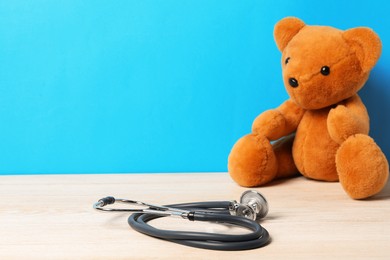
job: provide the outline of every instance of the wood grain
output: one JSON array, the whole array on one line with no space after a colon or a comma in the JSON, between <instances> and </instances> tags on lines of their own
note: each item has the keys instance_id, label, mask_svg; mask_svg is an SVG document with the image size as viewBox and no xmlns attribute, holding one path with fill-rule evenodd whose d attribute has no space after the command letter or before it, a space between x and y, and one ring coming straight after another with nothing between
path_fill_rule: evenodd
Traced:
<instances>
[{"instance_id":1,"label":"wood grain","mask_svg":"<svg viewBox=\"0 0 390 260\"><path fill-rule=\"evenodd\" d=\"M127 221L128 213L102 213L92 209L92 204L100 198L109 195L122 198L136 199L158 204L166 204L197 201L239 199L240 195L245 189L235 184L226 173L195 173L193 174L134 174L90 175L50 175L0 176L0 259L166 259L170 258L189 259L374 259L390 259L390 190L389 186L374 198L360 201L350 199L343 191L339 183L329 183L313 181L300 177L279 182L269 186L256 189L266 196L270 206L269 214L261 223L269 232L273 241L266 247L249 251L229 252L214 251L192 248L156 239L137 233L128 226ZM194 223L179 219L165 218L153 221L153 225L165 229L198 230L212 232L243 232L235 228L213 224Z\"/></svg>"}]
</instances>

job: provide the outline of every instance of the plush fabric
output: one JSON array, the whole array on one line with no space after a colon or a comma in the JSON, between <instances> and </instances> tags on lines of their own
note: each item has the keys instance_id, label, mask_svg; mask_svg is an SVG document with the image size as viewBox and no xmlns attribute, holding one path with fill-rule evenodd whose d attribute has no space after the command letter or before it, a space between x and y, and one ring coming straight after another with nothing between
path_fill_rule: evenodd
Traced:
<instances>
[{"instance_id":1,"label":"plush fabric","mask_svg":"<svg viewBox=\"0 0 390 260\"><path fill-rule=\"evenodd\" d=\"M373 30L363 27L355 28L344 31L328 26L309 26L298 18L290 17L283 19L276 24L274 30L275 43L282 54L281 62L284 85L290 98L277 108L263 112L254 120L251 133L239 139L232 149L228 159L228 169L231 176L239 185L247 187L261 186L275 179L290 177L299 173L310 179L325 181L339 181L350 198L361 199L369 197L379 192L385 185L388 179L389 171L388 161L377 144L369 135L369 118L366 108L357 93L364 85L381 54L381 41Z\"/></svg>"}]
</instances>

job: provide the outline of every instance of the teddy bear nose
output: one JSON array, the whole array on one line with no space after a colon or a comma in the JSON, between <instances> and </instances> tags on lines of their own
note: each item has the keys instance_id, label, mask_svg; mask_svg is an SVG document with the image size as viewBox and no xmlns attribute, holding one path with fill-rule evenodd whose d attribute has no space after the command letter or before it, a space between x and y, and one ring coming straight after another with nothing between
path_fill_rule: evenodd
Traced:
<instances>
[{"instance_id":1,"label":"teddy bear nose","mask_svg":"<svg viewBox=\"0 0 390 260\"><path fill-rule=\"evenodd\" d=\"M295 88L299 86L298 81L294 78L289 78L289 83L291 87Z\"/></svg>"}]
</instances>

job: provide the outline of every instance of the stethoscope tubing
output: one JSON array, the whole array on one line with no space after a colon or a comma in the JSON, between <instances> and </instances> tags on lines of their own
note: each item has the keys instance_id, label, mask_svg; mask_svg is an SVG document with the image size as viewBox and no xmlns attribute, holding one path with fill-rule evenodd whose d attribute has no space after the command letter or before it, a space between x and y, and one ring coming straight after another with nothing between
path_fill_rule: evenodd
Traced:
<instances>
[{"instance_id":1,"label":"stethoscope tubing","mask_svg":"<svg viewBox=\"0 0 390 260\"><path fill-rule=\"evenodd\" d=\"M217 201L215 202L199 202L178 204L166 205L168 207L177 208L190 211L191 215L190 220L195 221L211 222L226 223L249 229L251 232L244 234L222 234L203 232L166 230L158 229L148 224L149 221L165 216L147 213L136 213L129 216L128 222L131 227L141 233L180 244L199 248L217 250L245 250L257 248L267 245L270 240L268 232L260 224L253 220L238 216L234 216L230 215L228 209L230 201Z\"/></svg>"}]
</instances>

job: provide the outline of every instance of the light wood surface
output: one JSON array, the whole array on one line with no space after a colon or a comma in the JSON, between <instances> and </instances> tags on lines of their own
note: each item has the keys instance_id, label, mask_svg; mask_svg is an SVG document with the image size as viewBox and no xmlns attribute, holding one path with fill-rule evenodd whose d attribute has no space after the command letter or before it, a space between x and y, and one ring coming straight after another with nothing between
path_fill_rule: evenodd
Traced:
<instances>
[{"instance_id":1,"label":"light wood surface","mask_svg":"<svg viewBox=\"0 0 390 260\"><path fill-rule=\"evenodd\" d=\"M0 259L166 259L170 258L185 259L390 259L390 186L370 200L357 201L347 198L339 183L327 183L313 181L300 177L284 181L265 187L257 188L268 200L270 207L269 215L260 223L269 231L273 241L266 247L249 251L225 252L192 248L152 238L136 232L127 225L127 213L102 213L92 209L92 204L100 198L108 195L145 201L156 204L166 204L197 201L239 199L240 195L245 189L235 184L226 173L200 173L196 174L134 174L92 175L43 175L21 176L0 176ZM180 219L164 218L152 222L156 227L169 229L196 230L211 232L243 232L234 228L213 224L201 224Z\"/></svg>"}]
</instances>

